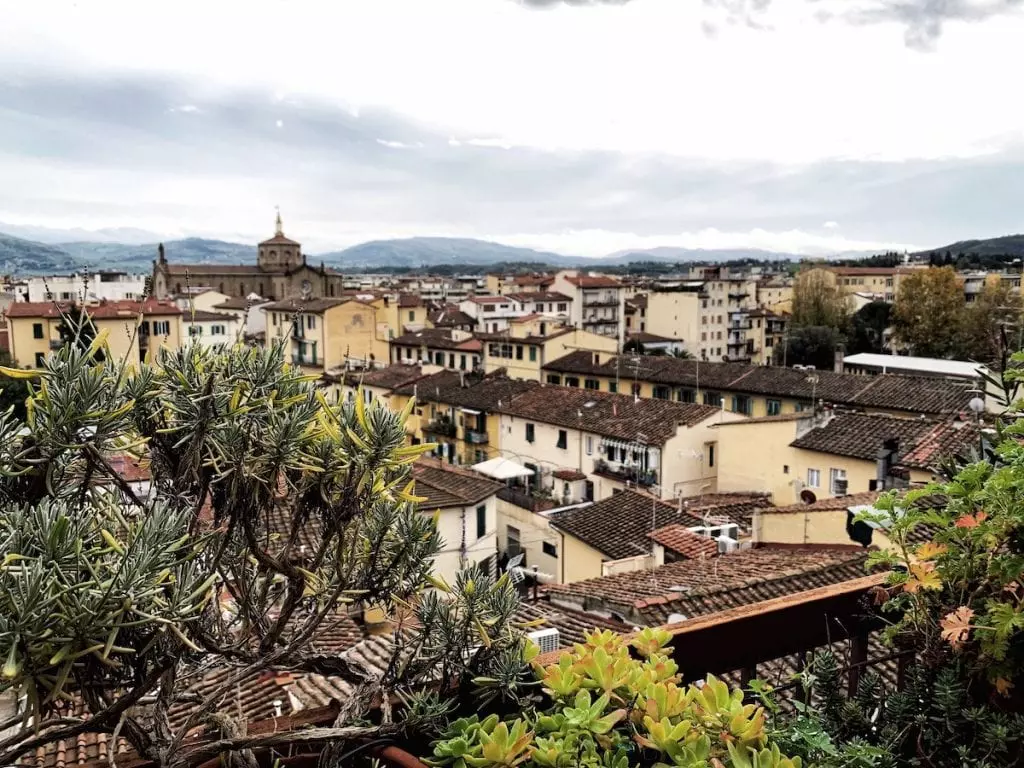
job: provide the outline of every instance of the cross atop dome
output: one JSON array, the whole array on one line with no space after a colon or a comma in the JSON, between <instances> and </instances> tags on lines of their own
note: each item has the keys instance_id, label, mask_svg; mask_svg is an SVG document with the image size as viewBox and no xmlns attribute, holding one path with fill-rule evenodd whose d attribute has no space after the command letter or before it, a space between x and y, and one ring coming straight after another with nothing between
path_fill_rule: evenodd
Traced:
<instances>
[{"instance_id":1,"label":"cross atop dome","mask_svg":"<svg viewBox=\"0 0 1024 768\"><path fill-rule=\"evenodd\" d=\"M279 207L275 206L276 213L275 232L275 237L283 237L283 226Z\"/></svg>"}]
</instances>

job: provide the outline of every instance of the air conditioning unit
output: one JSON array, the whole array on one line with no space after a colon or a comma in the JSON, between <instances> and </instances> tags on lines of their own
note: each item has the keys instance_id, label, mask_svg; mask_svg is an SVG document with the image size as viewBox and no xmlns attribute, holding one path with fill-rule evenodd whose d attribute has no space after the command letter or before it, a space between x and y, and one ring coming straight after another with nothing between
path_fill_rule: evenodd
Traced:
<instances>
[{"instance_id":1,"label":"air conditioning unit","mask_svg":"<svg viewBox=\"0 0 1024 768\"><path fill-rule=\"evenodd\" d=\"M728 553L736 551L739 547L739 543L737 539L727 536L720 536L716 538L718 545L718 550L720 554Z\"/></svg>"},{"instance_id":2,"label":"air conditioning unit","mask_svg":"<svg viewBox=\"0 0 1024 768\"><path fill-rule=\"evenodd\" d=\"M561 647L559 630L555 628L548 628L529 632L528 637L539 646L540 652L543 654L556 651Z\"/></svg>"}]
</instances>

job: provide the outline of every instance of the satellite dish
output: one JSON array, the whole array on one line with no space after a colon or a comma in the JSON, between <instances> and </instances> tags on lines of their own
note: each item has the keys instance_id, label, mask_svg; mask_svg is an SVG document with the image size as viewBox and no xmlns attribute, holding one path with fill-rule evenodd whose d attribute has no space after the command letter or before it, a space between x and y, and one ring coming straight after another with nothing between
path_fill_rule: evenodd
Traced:
<instances>
[{"instance_id":1,"label":"satellite dish","mask_svg":"<svg viewBox=\"0 0 1024 768\"><path fill-rule=\"evenodd\" d=\"M809 489L803 489L800 494L801 501L806 504L814 504L817 500L815 493Z\"/></svg>"},{"instance_id":2,"label":"satellite dish","mask_svg":"<svg viewBox=\"0 0 1024 768\"><path fill-rule=\"evenodd\" d=\"M521 553L509 559L505 569L514 584L520 584L524 579L523 570L521 566L526 553Z\"/></svg>"},{"instance_id":3,"label":"satellite dish","mask_svg":"<svg viewBox=\"0 0 1024 768\"><path fill-rule=\"evenodd\" d=\"M688 620L684 614L676 613L671 613L668 617L667 624L673 624Z\"/></svg>"}]
</instances>

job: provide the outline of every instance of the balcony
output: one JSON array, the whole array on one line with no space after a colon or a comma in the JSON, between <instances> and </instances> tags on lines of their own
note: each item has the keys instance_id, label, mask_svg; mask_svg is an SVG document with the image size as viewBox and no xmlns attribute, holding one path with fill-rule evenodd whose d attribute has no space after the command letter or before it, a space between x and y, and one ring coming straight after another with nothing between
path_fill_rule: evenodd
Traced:
<instances>
[{"instance_id":1,"label":"balcony","mask_svg":"<svg viewBox=\"0 0 1024 768\"><path fill-rule=\"evenodd\" d=\"M304 355L296 353L293 353L291 357L291 361L294 366L318 367L321 363L315 355Z\"/></svg>"},{"instance_id":2,"label":"balcony","mask_svg":"<svg viewBox=\"0 0 1024 768\"><path fill-rule=\"evenodd\" d=\"M476 445L483 445L489 443L489 436L487 432L466 429L464 433L465 442Z\"/></svg>"},{"instance_id":3,"label":"balcony","mask_svg":"<svg viewBox=\"0 0 1024 768\"><path fill-rule=\"evenodd\" d=\"M556 507L554 500L542 495L537 495L521 487L506 486L499 489L496 494L498 498L520 508L535 512L539 512Z\"/></svg>"},{"instance_id":4,"label":"balcony","mask_svg":"<svg viewBox=\"0 0 1024 768\"><path fill-rule=\"evenodd\" d=\"M657 472L650 469L646 470L640 467L621 464L613 464L603 459L598 459L595 463L594 473L599 475L624 482L646 487L657 485L658 481Z\"/></svg>"},{"instance_id":5,"label":"balcony","mask_svg":"<svg viewBox=\"0 0 1024 768\"><path fill-rule=\"evenodd\" d=\"M429 421L423 428L422 432L450 438L455 438L457 433L457 428L454 422L446 416Z\"/></svg>"}]
</instances>

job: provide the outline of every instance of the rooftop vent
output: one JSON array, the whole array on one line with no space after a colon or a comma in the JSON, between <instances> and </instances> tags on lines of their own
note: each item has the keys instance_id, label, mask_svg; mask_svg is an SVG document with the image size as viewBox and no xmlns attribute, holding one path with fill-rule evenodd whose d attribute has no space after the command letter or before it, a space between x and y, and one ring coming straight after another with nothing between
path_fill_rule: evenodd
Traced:
<instances>
[{"instance_id":1,"label":"rooftop vent","mask_svg":"<svg viewBox=\"0 0 1024 768\"><path fill-rule=\"evenodd\" d=\"M528 637L539 646L541 654L557 651L560 647L560 634L558 629L554 628L547 628L528 633Z\"/></svg>"}]
</instances>

